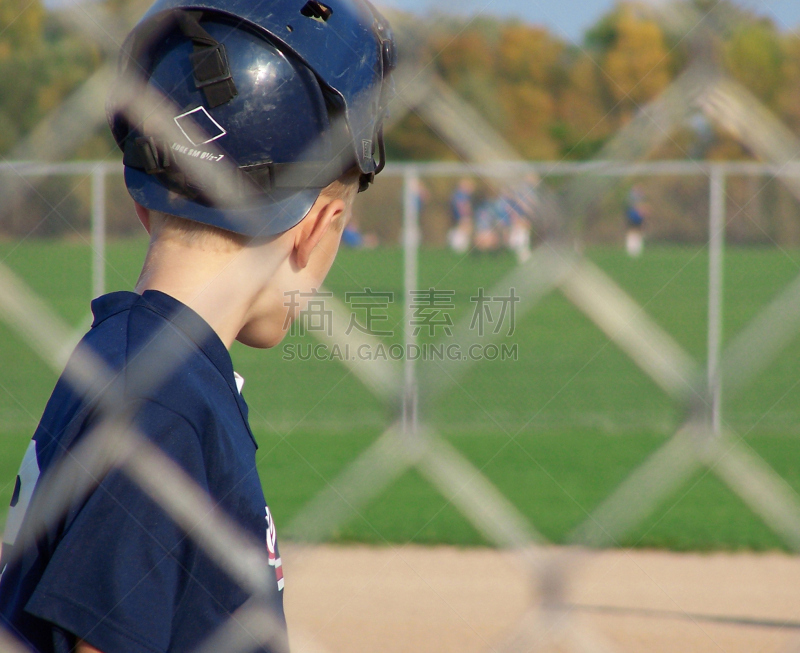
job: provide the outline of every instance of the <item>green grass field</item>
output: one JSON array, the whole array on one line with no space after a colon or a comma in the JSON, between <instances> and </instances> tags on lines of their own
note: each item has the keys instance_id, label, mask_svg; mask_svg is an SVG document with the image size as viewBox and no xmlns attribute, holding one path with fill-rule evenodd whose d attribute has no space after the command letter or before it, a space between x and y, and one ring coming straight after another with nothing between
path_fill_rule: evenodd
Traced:
<instances>
[{"instance_id":1,"label":"green grass field","mask_svg":"<svg viewBox=\"0 0 800 653\"><path fill-rule=\"evenodd\" d=\"M425 408L424 419L442 433L493 481L547 538L559 543L639 464L668 439L682 421L681 408L669 399L584 317L559 295L552 295L519 321L510 342L519 346L519 361L478 364L453 388ZM267 496L279 523L285 524L396 418L338 362L284 361L281 351L258 352L236 347L233 353L236 369L245 376L253 426L260 441L259 465ZM704 250L663 246L651 249L641 261L631 261L615 249L590 249L589 256L635 298L699 362L705 361L708 259ZM782 543L714 477L700 474L619 544L680 549L778 549ZM796 489L800 489L800 339L741 396L725 408L725 421ZM340 541L484 544L482 537L416 473L409 473L335 535ZM56 377L16 335L0 325L0 505L6 506L19 462ZM77 327L87 320L90 289L90 255L86 244L58 242L0 243L0 259L17 271L66 320ZM726 340L734 336L800 272L800 252L735 248L726 254ZM491 288L515 267L512 259L504 256L465 259L440 251L421 252L420 286L456 292L454 319L470 315L478 288ZM398 250L342 252L327 285L338 295L368 287L402 298L402 253ZM142 240L109 245L108 289L131 289L146 245ZM390 323L400 337L401 308L397 303L389 309ZM290 344L312 341L307 337L293 339Z\"/></svg>"}]
</instances>

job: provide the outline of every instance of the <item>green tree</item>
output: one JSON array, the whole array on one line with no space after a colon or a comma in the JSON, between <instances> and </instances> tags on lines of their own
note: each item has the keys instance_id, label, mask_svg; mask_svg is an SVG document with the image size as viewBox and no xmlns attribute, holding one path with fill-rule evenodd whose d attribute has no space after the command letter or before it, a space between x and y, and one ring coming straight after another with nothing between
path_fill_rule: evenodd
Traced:
<instances>
[{"instance_id":1,"label":"green tree","mask_svg":"<svg viewBox=\"0 0 800 653\"><path fill-rule=\"evenodd\" d=\"M725 44L725 61L732 75L763 101L772 106L781 84L784 55L776 28L771 21L760 20L756 22L745 22L740 24L734 32L731 39Z\"/></svg>"},{"instance_id":2,"label":"green tree","mask_svg":"<svg viewBox=\"0 0 800 653\"><path fill-rule=\"evenodd\" d=\"M416 160L420 161L441 160L455 160L456 156L454 151L435 133L431 130L425 121L418 115L412 112L396 125L387 136L387 156L393 160Z\"/></svg>"},{"instance_id":3,"label":"green tree","mask_svg":"<svg viewBox=\"0 0 800 653\"><path fill-rule=\"evenodd\" d=\"M0 97L0 151L7 151L29 125L31 114L35 112L38 102L36 90L36 80L41 74L41 59L44 48L43 27L45 14L43 5L35 0L31 3L21 0L4 0L0 5L0 78L7 80L4 90Z\"/></svg>"},{"instance_id":4,"label":"green tree","mask_svg":"<svg viewBox=\"0 0 800 653\"><path fill-rule=\"evenodd\" d=\"M800 134L800 35L793 34L784 39L783 46L783 60L781 68L781 80L776 96L776 106L784 120L796 133Z\"/></svg>"},{"instance_id":5,"label":"green tree","mask_svg":"<svg viewBox=\"0 0 800 653\"><path fill-rule=\"evenodd\" d=\"M567 81L560 95L558 107L559 122L554 129L554 135L561 143L561 155L569 158L582 159L590 157L596 153L616 128L616 124L609 110L609 105L603 87L600 68L593 58L584 52L572 59L567 72Z\"/></svg>"},{"instance_id":6,"label":"green tree","mask_svg":"<svg viewBox=\"0 0 800 653\"><path fill-rule=\"evenodd\" d=\"M40 0L1 0L0 5L0 78L10 80L0 97L0 152L7 152L86 79L102 62L97 49L83 39L64 30L53 14L48 13Z\"/></svg>"}]
</instances>

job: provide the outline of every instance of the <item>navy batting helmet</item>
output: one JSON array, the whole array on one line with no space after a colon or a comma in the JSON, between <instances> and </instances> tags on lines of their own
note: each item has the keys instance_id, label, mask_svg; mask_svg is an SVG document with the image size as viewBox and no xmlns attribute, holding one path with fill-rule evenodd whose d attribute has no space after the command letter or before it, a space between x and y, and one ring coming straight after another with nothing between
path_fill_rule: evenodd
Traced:
<instances>
[{"instance_id":1,"label":"navy batting helmet","mask_svg":"<svg viewBox=\"0 0 800 653\"><path fill-rule=\"evenodd\" d=\"M305 217L323 188L356 166L361 174L361 191L366 189L385 165L382 128L391 91L390 75L396 64L395 43L388 23L367 0L326 0L322 2L298 0L196 0L158 0L127 39L120 62L120 81L139 79L165 96L175 108L167 138L149 133L147 123L133 124L112 96L109 119L116 140L124 154L126 184L133 198L144 207L249 236L272 236L292 228ZM224 160L235 165L237 203L221 205L207 173L200 178L191 171L199 165L212 167Z\"/></svg>"}]
</instances>

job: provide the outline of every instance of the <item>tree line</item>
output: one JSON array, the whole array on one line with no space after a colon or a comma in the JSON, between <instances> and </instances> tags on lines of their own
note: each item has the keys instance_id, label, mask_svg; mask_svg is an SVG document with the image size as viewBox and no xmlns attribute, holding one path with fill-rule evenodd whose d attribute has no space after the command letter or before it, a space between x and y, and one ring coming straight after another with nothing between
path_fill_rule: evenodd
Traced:
<instances>
[{"instance_id":1,"label":"tree line","mask_svg":"<svg viewBox=\"0 0 800 653\"><path fill-rule=\"evenodd\" d=\"M528 160L590 159L645 105L660 94L686 68L692 54L692 41L658 21L645 7L634 2L620 2L587 32L581 44L570 43L543 27L488 17L470 20L436 14L422 19L405 14L394 15L406 59L413 57L439 75ZM0 0L0 76L5 82L0 98L0 154L8 158L17 143L105 63L102 49L68 27L55 10L47 9L41 0ZM725 17L736 14L704 52L741 82L794 131L800 135L800 34L783 31L768 19L751 15L725 0L679 0L707 11L712 4ZM24 209L3 217L0 233L54 235L88 229L89 187L85 180L51 178L39 181ZM729 187L753 215L743 220L737 241L753 242L763 238L787 244L800 245L800 231L796 226L796 204L780 186L751 188L746 180L732 180ZM696 215L705 215L706 182L682 179L680 189L667 180L653 180L651 195L663 208L659 224L665 239L691 241L703 238ZM735 139L707 124L693 124L671 137L654 158L744 159L749 155ZM456 154L416 113L407 114L390 132L387 145L392 160L456 159ZM120 179L109 180L109 219L114 232L137 231ZM75 159L119 157L107 128L103 127L69 156ZM430 224L445 225L427 235L430 242L440 242L447 227L448 181L441 188L431 187L434 198L427 210ZM606 232L595 234L597 240L614 240L617 228L616 216L625 196L608 198ZM125 10L125 0L106 0L104 7L114 14ZM384 196L372 210L385 223ZM419 41L411 44L401 38L411 32Z\"/></svg>"},{"instance_id":2,"label":"tree line","mask_svg":"<svg viewBox=\"0 0 800 653\"><path fill-rule=\"evenodd\" d=\"M660 22L646 5L635 2L620 2L587 31L581 44L570 44L548 29L519 22L484 18L470 22L443 18L432 22L444 26L428 39L420 57L433 62L433 68L527 159L544 160L560 159L581 160L593 157L644 105L653 100L686 69L697 43ZM674 4L691 4L710 20L709 10L726 18L719 31L705 33L703 57L715 60L781 118L791 128L800 134L800 34L781 30L772 20L752 14L728 1L686 0ZM748 156L730 135L715 132L713 124L690 125L656 156L664 158L686 158L734 159ZM406 117L391 135L391 154L400 159L427 159L454 158L454 154L416 114Z\"/></svg>"},{"instance_id":3,"label":"tree line","mask_svg":"<svg viewBox=\"0 0 800 653\"><path fill-rule=\"evenodd\" d=\"M691 53L684 35L673 33L637 2L620 2L594 25L577 46L542 27L488 17L471 20L434 15L432 21L401 14L395 19L406 24L436 24L436 28L427 30L412 54L427 63L528 159L584 159L592 157L642 107L667 87L684 68ZM0 153L5 154L103 63L102 50L63 25L56 11L46 9L41 0L0 0L0 77L6 82L0 98ZM718 14L738 14L739 20L723 32L717 48L722 65L793 129L800 134L800 34L781 31L771 20L746 13L732 5L715 7ZM454 159L454 152L413 113L396 125L388 139L390 154L395 160ZM711 158L737 158L745 154L726 134L717 134L704 156ZM72 155L76 158L107 155L114 145L104 130ZM682 156L680 135L663 156ZM106 0L108 9L119 12L123 6L120 0ZM703 7L709 0L682 0Z\"/></svg>"}]
</instances>

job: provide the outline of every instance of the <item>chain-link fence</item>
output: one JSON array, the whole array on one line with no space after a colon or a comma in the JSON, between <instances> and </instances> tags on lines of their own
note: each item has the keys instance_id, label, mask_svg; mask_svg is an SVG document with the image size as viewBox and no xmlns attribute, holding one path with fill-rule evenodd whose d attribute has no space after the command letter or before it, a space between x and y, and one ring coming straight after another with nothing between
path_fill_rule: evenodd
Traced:
<instances>
[{"instance_id":1,"label":"chain-link fence","mask_svg":"<svg viewBox=\"0 0 800 653\"><path fill-rule=\"evenodd\" d=\"M800 328L800 284L792 282L735 336L723 338L724 249L726 232L736 241L794 242L791 200L769 199L787 204L780 222L768 228L750 219L748 210L777 182L797 197L797 137L719 67L714 54L700 47L683 74L650 105L642 107L591 163L526 166L460 98L412 57L397 73L396 117L412 110L471 164L467 167L439 165L397 167L387 175L402 178L402 228L383 238L403 238L402 276L391 283L401 296L387 356L372 355L388 346L376 337L376 328L353 328L354 301L380 307L389 302L364 283L362 296L324 296L325 328L306 329L330 350L357 352L340 361L390 415L385 432L298 512L284 531L300 543L322 542L412 468L441 493L489 544L518 553L519 563L536 588L529 612L497 650L607 650L609 644L574 622L566 588L571 574L581 574L583 557L595 549L618 544L702 467L728 485L792 552L800 546L800 501L789 483L745 445L722 409L746 394L753 381L791 346ZM471 371L514 349L500 314L520 320L554 293L562 295L662 391L681 419L673 435L563 539L573 547L554 551L534 523L428 419L449 389L461 386ZM71 508L84 500L111 469L120 469L171 517L251 598L201 649L246 651L268 646L284 650L273 614L263 606L270 563L263 541L252 540L183 470L137 429L106 364L86 347L73 352L75 331L8 266L0 266L0 317L59 375L66 366L66 377L78 393L89 395L106 386L100 405L103 417L42 482L36 494L47 498L34 524L21 532L13 512L3 538L13 560ZM702 179L683 199L698 210L684 238L708 244L707 357L691 352L581 248L581 242L610 240L616 227L609 226L635 178L647 187L655 176L662 182L644 191L652 204L671 192L666 178ZM532 248L506 276L498 275L468 299L479 309L455 311L455 293L437 294L439 281L420 269L421 186L431 179L477 176L492 194L525 181L536 198ZM91 234L94 296L104 289L107 179L119 172L117 163L4 165L3 206L10 210L9 230L19 232L19 208L34 195L43 222L53 215L62 220L65 202L73 200L91 208L92 219L77 224L69 218L55 233ZM644 163L647 157L699 111L734 134L766 164ZM45 137L60 128L73 139L104 115L101 99L111 71L104 67L13 154L29 160L56 160L65 141ZM140 388L156 388L180 363L185 350L165 331L127 369L127 383ZM166 135L176 108L132 77L119 107L134 121L147 122ZM686 3L659 3L652 8L689 38L707 38L714 11L699 13ZM77 4L74 24L113 53L125 29ZM219 189L219 202L232 202L225 189L235 188L235 168L220 166L207 186ZM78 183L41 187L32 177L72 174ZM0 642L3 651L25 650L7 634ZM519 434L496 422L511 444ZM442 240L444 229L431 227L430 241ZM410 44L430 27L400 37ZM427 345L435 352L421 357L408 355ZM211 174L199 164L193 172L201 181ZM441 354L435 353L441 334L448 336ZM464 254L450 268L470 260ZM507 368L492 368L498 379Z\"/></svg>"}]
</instances>

